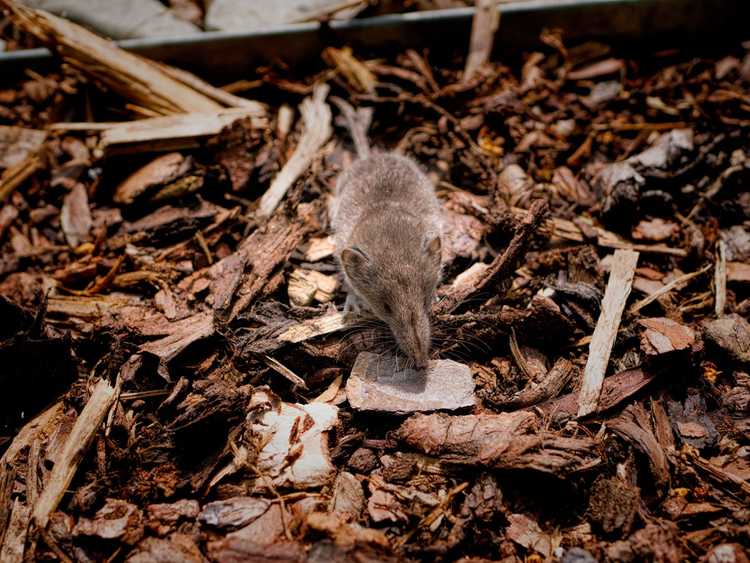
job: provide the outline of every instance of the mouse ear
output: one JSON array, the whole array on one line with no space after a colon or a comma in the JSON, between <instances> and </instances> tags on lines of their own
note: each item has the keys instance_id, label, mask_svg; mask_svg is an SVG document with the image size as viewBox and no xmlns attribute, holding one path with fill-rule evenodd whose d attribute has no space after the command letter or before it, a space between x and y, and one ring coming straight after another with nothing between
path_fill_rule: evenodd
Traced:
<instances>
[{"instance_id":1,"label":"mouse ear","mask_svg":"<svg viewBox=\"0 0 750 563\"><path fill-rule=\"evenodd\" d=\"M369 261L368 257L357 247L350 247L344 249L341 253L341 260L344 271L350 277L362 277L366 266Z\"/></svg>"},{"instance_id":2,"label":"mouse ear","mask_svg":"<svg viewBox=\"0 0 750 563\"><path fill-rule=\"evenodd\" d=\"M439 235L433 238L427 242L426 248L426 252L429 257L439 263L441 258L441 239Z\"/></svg>"}]
</instances>

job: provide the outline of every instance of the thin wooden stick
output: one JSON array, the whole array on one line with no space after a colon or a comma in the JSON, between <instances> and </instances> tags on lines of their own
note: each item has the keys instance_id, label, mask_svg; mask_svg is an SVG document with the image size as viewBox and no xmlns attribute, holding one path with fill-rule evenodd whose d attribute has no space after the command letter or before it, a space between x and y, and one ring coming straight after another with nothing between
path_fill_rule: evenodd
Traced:
<instances>
[{"instance_id":1,"label":"thin wooden stick","mask_svg":"<svg viewBox=\"0 0 750 563\"><path fill-rule=\"evenodd\" d=\"M717 317L723 317L726 301L727 270L726 257L726 245L721 239L718 243L718 253L715 272L715 312Z\"/></svg>"},{"instance_id":2,"label":"thin wooden stick","mask_svg":"<svg viewBox=\"0 0 750 563\"><path fill-rule=\"evenodd\" d=\"M577 416L581 417L591 413L597 409L605 373L627 299L631 291L633 279L639 255L636 251L624 250L617 250L614 254L613 266L603 300L601 312L594 331L584 372L583 381L579 395Z\"/></svg>"},{"instance_id":3,"label":"thin wooden stick","mask_svg":"<svg viewBox=\"0 0 750 563\"><path fill-rule=\"evenodd\" d=\"M629 314L634 315L644 307L648 305L663 295L668 293L678 286L706 272L711 268L711 263L700 270L679 277L664 286L658 290L639 301L628 310Z\"/></svg>"}]
</instances>

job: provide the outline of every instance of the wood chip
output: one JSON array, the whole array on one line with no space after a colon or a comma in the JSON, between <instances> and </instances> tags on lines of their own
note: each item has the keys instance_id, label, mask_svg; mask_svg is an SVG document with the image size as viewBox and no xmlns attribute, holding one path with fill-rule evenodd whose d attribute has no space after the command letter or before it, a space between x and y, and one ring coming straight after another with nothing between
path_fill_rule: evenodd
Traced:
<instances>
[{"instance_id":1,"label":"wood chip","mask_svg":"<svg viewBox=\"0 0 750 563\"><path fill-rule=\"evenodd\" d=\"M579 404L577 416L581 417L594 412L597 408L603 381L626 302L630 293L639 253L627 250L619 250L614 253L613 266L602 303L600 316L593 334L579 397Z\"/></svg>"},{"instance_id":2,"label":"wood chip","mask_svg":"<svg viewBox=\"0 0 750 563\"><path fill-rule=\"evenodd\" d=\"M220 105L202 94L169 76L148 60L119 48L113 43L96 35L81 26L43 11L31 9L8 0L2 0L1 4L8 10L14 23L60 53L69 64L143 107L162 115L187 112L210 112L220 109Z\"/></svg>"},{"instance_id":3,"label":"wood chip","mask_svg":"<svg viewBox=\"0 0 750 563\"><path fill-rule=\"evenodd\" d=\"M94 387L87 403L76 421L63 449L52 470L48 480L33 509L33 518L40 529L45 529L51 513L56 509L72 480L84 455L117 397L119 390L113 387L105 380L100 380Z\"/></svg>"},{"instance_id":4,"label":"wood chip","mask_svg":"<svg viewBox=\"0 0 750 563\"><path fill-rule=\"evenodd\" d=\"M45 131L20 127L0 125L0 168L9 168L17 165L29 157L37 154L47 137L47 132Z\"/></svg>"}]
</instances>

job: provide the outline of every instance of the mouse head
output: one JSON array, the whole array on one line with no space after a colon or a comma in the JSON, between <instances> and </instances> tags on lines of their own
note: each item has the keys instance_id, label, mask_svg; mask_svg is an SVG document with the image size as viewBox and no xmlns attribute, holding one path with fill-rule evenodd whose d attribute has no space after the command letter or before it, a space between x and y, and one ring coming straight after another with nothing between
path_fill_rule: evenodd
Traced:
<instances>
[{"instance_id":1,"label":"mouse head","mask_svg":"<svg viewBox=\"0 0 750 563\"><path fill-rule=\"evenodd\" d=\"M350 284L358 296L363 299L372 313L388 325L401 351L413 361L416 368L423 369L428 365L431 341L430 312L441 271L441 241L438 235L424 241L417 251L406 255L397 254L393 249L381 249L377 260L358 247L345 248L341 254L341 263Z\"/></svg>"}]
</instances>

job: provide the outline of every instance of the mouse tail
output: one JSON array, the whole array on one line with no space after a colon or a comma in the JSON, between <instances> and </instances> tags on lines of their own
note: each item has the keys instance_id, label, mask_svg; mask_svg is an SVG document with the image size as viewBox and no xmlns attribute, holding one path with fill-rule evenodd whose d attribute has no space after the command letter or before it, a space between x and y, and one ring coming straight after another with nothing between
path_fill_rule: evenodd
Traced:
<instances>
[{"instance_id":1,"label":"mouse tail","mask_svg":"<svg viewBox=\"0 0 750 563\"><path fill-rule=\"evenodd\" d=\"M358 157L363 159L368 157L371 151L368 139L367 134L372 118L372 108L366 107L355 109L346 101L338 97L331 97L330 100L337 106L345 120L356 149Z\"/></svg>"}]
</instances>

